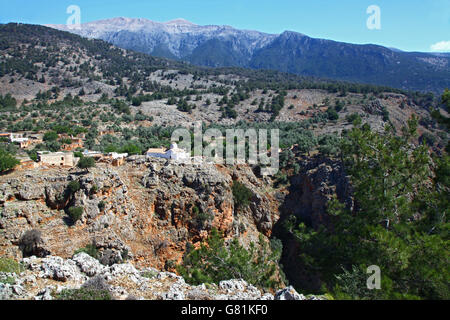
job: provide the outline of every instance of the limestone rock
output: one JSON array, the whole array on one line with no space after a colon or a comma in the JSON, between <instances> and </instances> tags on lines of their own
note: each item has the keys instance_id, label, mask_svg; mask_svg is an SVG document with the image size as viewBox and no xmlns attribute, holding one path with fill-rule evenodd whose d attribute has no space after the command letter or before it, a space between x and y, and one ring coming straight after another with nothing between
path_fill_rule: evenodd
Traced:
<instances>
[{"instance_id":1,"label":"limestone rock","mask_svg":"<svg viewBox=\"0 0 450 320\"><path fill-rule=\"evenodd\" d=\"M83 272L87 275L92 277L102 273L106 270L106 267L101 264L98 260L83 252L77 254L71 259L76 262L77 265L80 269Z\"/></svg>"},{"instance_id":2,"label":"limestone rock","mask_svg":"<svg viewBox=\"0 0 450 320\"><path fill-rule=\"evenodd\" d=\"M77 266L76 262L72 260L64 260L63 258L54 256L48 256L42 260L41 268L42 272L42 277L49 278L60 281L77 280L77 281L81 280L85 278L81 273Z\"/></svg>"},{"instance_id":3,"label":"limestone rock","mask_svg":"<svg viewBox=\"0 0 450 320\"><path fill-rule=\"evenodd\" d=\"M301 294L297 293L297 291L291 286L288 287L279 291L275 294L275 300L307 300L305 296Z\"/></svg>"}]
</instances>

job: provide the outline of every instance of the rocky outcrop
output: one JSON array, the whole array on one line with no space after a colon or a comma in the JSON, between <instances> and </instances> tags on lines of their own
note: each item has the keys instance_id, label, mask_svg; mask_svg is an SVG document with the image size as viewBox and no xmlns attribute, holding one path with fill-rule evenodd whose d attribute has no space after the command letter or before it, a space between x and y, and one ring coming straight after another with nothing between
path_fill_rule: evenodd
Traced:
<instances>
[{"instance_id":1,"label":"rocky outcrop","mask_svg":"<svg viewBox=\"0 0 450 320\"><path fill-rule=\"evenodd\" d=\"M95 259L84 253L79 253L71 259L64 259L54 256L43 258L32 257L23 259L24 270L21 274L9 273L0 273L0 300L53 300L63 289L77 289L91 282L104 283L103 287L108 288L113 298L120 300L129 299L150 300L297 300L318 299L318 297L306 297L298 293L291 287L279 290L273 295L269 293L264 293L259 289L243 280L229 280L223 281L218 284L205 284L194 286L187 284L183 278L169 272L162 272L149 268L139 270L129 263L123 264L116 264L109 267L103 266Z\"/></svg>"},{"instance_id":2,"label":"rocky outcrop","mask_svg":"<svg viewBox=\"0 0 450 320\"><path fill-rule=\"evenodd\" d=\"M289 190L289 194L285 199L282 208L283 217L294 215L304 222L310 224L315 228L329 223L329 217L327 213L327 208L328 202L336 196L341 202L345 203L349 210L353 208L352 190L350 182L340 161L321 157L302 160L299 166L302 168L299 174L291 178L291 185Z\"/></svg>"},{"instance_id":3,"label":"rocky outcrop","mask_svg":"<svg viewBox=\"0 0 450 320\"><path fill-rule=\"evenodd\" d=\"M363 106L363 110L369 114L374 115L382 115L384 110L384 107L379 99L376 99L372 101Z\"/></svg>"},{"instance_id":4,"label":"rocky outcrop","mask_svg":"<svg viewBox=\"0 0 450 320\"><path fill-rule=\"evenodd\" d=\"M307 300L305 296L296 292L296 291L292 286L288 286L290 287L283 289L279 291L275 294L275 300Z\"/></svg>"},{"instance_id":5,"label":"rocky outcrop","mask_svg":"<svg viewBox=\"0 0 450 320\"><path fill-rule=\"evenodd\" d=\"M182 259L187 243L195 244L205 239L213 227L217 228L228 238L239 236L242 243L257 242L259 232L270 235L273 224L278 218L278 202L266 191L263 183L248 166L229 167L211 164L189 165L180 164L161 159L152 159L136 156L129 158L124 166L115 168L101 165L86 172L75 169L39 169L0 176L0 255L20 259L22 254L18 246L20 239L27 230L38 229L42 235L41 246L47 254L67 258L72 256L75 251L91 244L100 252L98 257L106 266L121 263L126 257L142 267L154 267L173 271L172 267ZM239 180L249 188L253 194L251 206L236 211L231 188L234 180ZM84 209L79 220L74 223L67 213L70 207L80 207ZM79 188L68 188L71 181L78 181Z\"/></svg>"}]
</instances>

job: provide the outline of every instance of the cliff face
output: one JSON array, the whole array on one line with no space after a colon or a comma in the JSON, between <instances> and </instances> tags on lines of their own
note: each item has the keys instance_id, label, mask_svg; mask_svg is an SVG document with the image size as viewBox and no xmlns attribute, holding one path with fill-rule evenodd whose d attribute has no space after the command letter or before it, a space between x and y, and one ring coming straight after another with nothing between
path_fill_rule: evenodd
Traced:
<instances>
[{"instance_id":1,"label":"cliff face","mask_svg":"<svg viewBox=\"0 0 450 320\"><path fill-rule=\"evenodd\" d=\"M328 201L336 194L341 201L352 207L351 186L339 161L316 157L299 161L301 172L291 178L289 189L273 189L270 178L258 178L247 165L231 167L210 164L192 165L178 164L161 159L147 159L141 156L129 157L125 165L114 168L101 164L87 172L76 169L40 169L14 172L0 177L0 255L18 260L23 259L19 244L19 240L27 230L36 229L41 231L43 240L34 254L44 256L56 256L60 259L72 259L75 251L93 243L99 252L99 260L107 266L123 263L126 259L137 268L151 268L173 272L175 265L181 262L188 242L198 246L206 238L213 227L219 229L227 239L237 237L242 244L247 245L252 241L257 243L260 232L269 237L273 235L283 241L282 265L287 278L292 285L314 291L321 287L317 275L304 272L298 258L301 253L296 242L283 227L283 222L293 215L316 227L330 222L326 210ZM252 198L248 207L239 209L235 208L231 186L235 180L241 181L252 192ZM83 215L74 225L67 212L70 207L83 207ZM80 190L70 191L69 183L78 180Z\"/></svg>"},{"instance_id":2,"label":"cliff face","mask_svg":"<svg viewBox=\"0 0 450 320\"><path fill-rule=\"evenodd\" d=\"M0 255L19 259L22 255L18 246L20 237L29 229L41 230L43 242L40 246L40 252L66 258L71 257L76 250L93 242L102 255L111 257L112 261L120 262L125 255L138 266L172 270L175 263L180 263L187 243L198 244L207 237L210 230L214 227L218 229L228 238L239 236L243 243L256 242L259 231L270 236L274 221L278 219L277 202L264 188L264 183L255 176L248 166L232 168L210 164L194 165L181 165L158 159L148 160L142 157L133 157L123 167L113 168L100 165L86 173L77 169L40 169L14 173L0 177ZM235 210L231 187L234 178L246 184L253 194L253 204L247 209ZM70 207L83 207L83 213L80 220L73 224L67 213ZM79 181L80 189L73 192L69 188L70 181Z\"/></svg>"},{"instance_id":3,"label":"cliff face","mask_svg":"<svg viewBox=\"0 0 450 320\"><path fill-rule=\"evenodd\" d=\"M281 208L280 207L281 216L274 227L274 235L283 241L283 254L281 260L287 277L292 285L314 291L320 290L321 286L319 275L309 272L304 272L304 268L299 257L302 253L298 245L298 241L285 229L284 222L293 216L296 217L296 223L302 222L317 229L322 225L326 225L332 227L330 217L327 212L327 203L335 197L341 202L345 204L347 208L352 209L354 205L351 184L343 166L340 161L321 157L308 158L300 162L301 170L298 175L292 176L290 186Z\"/></svg>"},{"instance_id":4,"label":"cliff face","mask_svg":"<svg viewBox=\"0 0 450 320\"><path fill-rule=\"evenodd\" d=\"M304 160L299 163L302 169L299 174L292 177L288 196L286 198L281 209L284 217L294 215L316 228L322 225L328 224L327 203L335 196L349 208L353 208L352 192L351 185L341 162L321 157L317 157Z\"/></svg>"}]
</instances>

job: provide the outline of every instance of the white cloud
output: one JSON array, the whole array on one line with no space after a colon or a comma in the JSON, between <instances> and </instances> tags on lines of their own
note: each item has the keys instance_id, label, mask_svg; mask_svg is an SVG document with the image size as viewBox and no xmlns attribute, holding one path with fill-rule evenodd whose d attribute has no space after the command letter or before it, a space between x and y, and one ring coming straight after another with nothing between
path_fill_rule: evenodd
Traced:
<instances>
[{"instance_id":1,"label":"white cloud","mask_svg":"<svg viewBox=\"0 0 450 320\"><path fill-rule=\"evenodd\" d=\"M431 50L437 52L450 52L450 41L443 41L436 43L432 45L431 46Z\"/></svg>"}]
</instances>

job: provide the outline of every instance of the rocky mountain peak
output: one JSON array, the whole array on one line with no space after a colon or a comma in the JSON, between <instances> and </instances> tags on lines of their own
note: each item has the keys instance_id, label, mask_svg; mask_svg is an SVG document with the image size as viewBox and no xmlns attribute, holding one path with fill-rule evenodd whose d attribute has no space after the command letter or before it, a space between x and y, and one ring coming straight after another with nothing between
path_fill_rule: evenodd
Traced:
<instances>
[{"instance_id":1,"label":"rocky mountain peak","mask_svg":"<svg viewBox=\"0 0 450 320\"><path fill-rule=\"evenodd\" d=\"M166 22L163 24L170 25L184 25L195 26L197 25L189 21L182 18L178 18L178 19L171 20L167 22Z\"/></svg>"}]
</instances>

